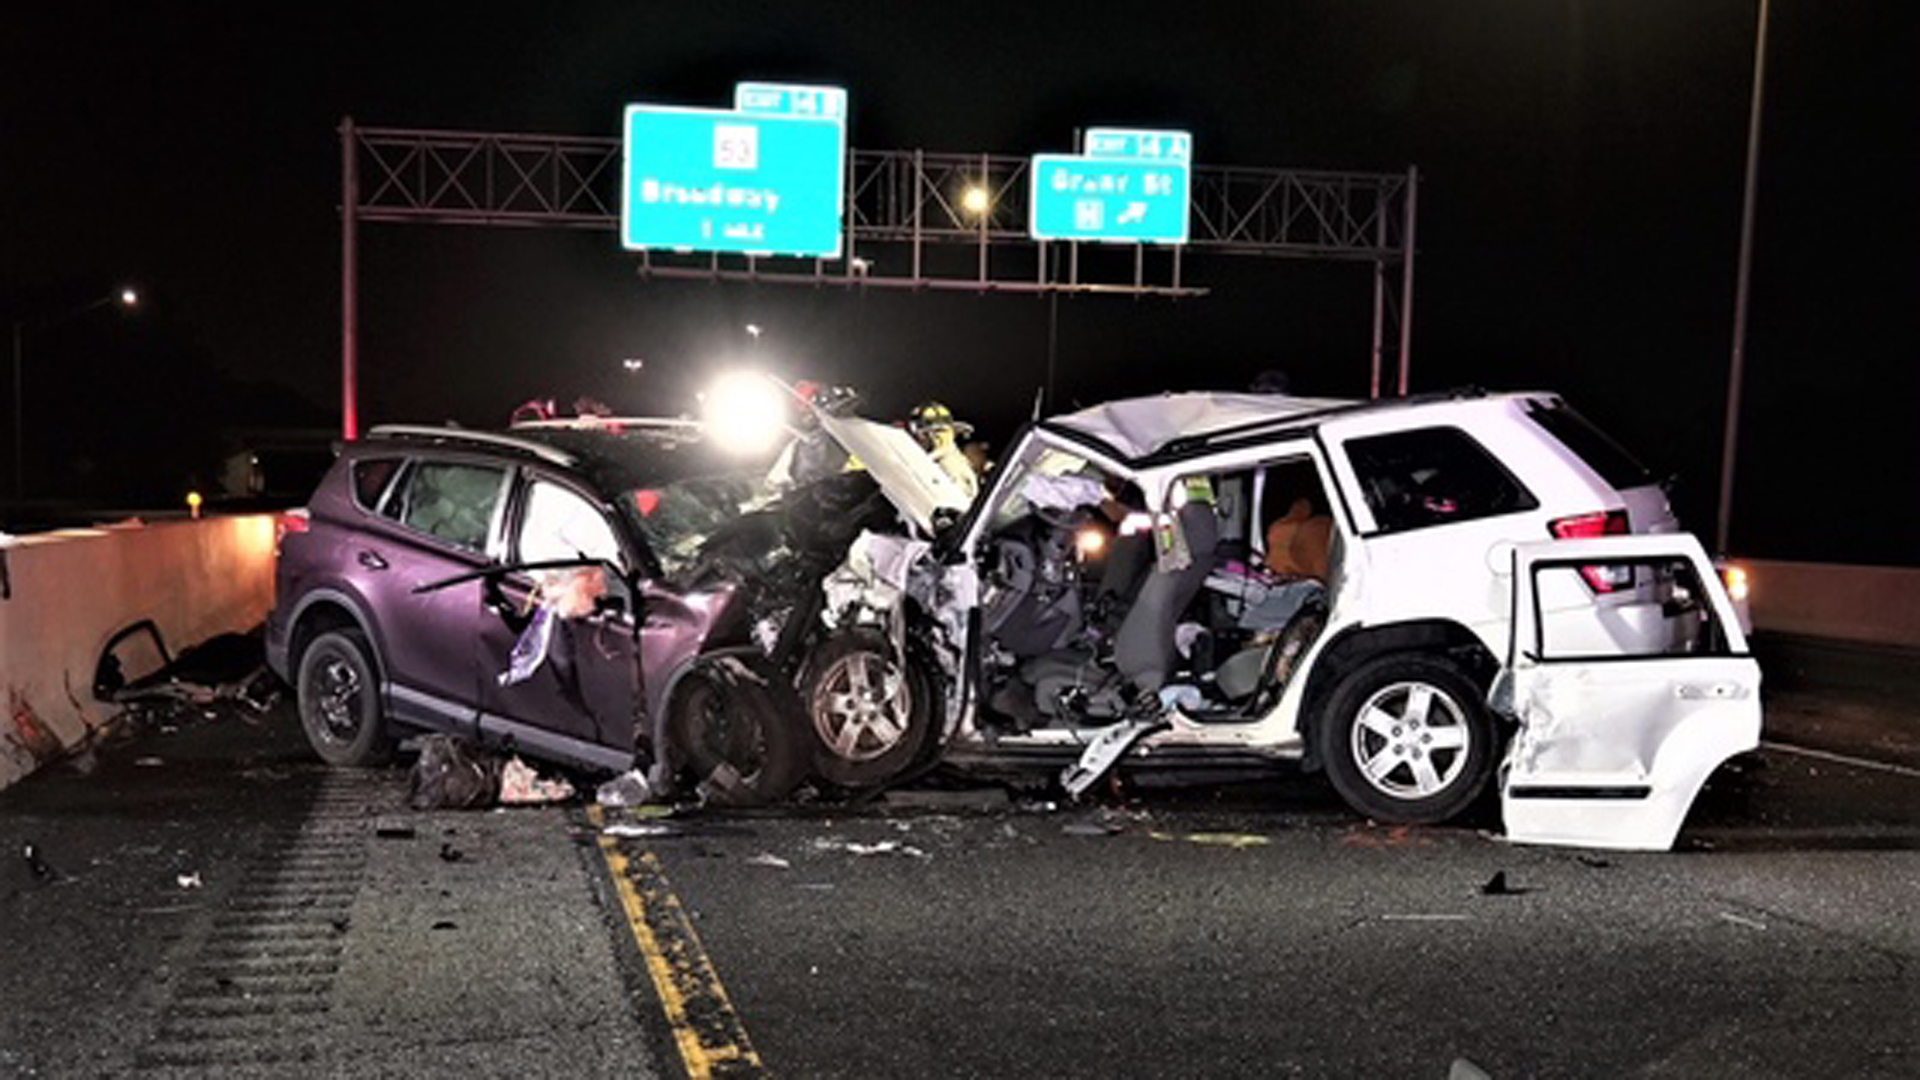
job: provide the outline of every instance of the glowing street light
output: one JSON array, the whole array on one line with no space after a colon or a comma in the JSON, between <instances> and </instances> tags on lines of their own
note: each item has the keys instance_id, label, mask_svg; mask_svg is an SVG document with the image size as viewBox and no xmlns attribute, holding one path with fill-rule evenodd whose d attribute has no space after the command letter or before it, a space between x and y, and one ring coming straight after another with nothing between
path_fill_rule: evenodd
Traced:
<instances>
[{"instance_id":1,"label":"glowing street light","mask_svg":"<svg viewBox=\"0 0 1920 1080\"><path fill-rule=\"evenodd\" d=\"M644 368L645 362L643 358L635 357L629 357L622 360L622 367L629 373L636 373L640 371Z\"/></svg>"},{"instance_id":2,"label":"glowing street light","mask_svg":"<svg viewBox=\"0 0 1920 1080\"><path fill-rule=\"evenodd\" d=\"M981 216L987 213L991 205L991 196L984 186L976 184L967 187L962 193L960 202L962 210L971 216Z\"/></svg>"},{"instance_id":3,"label":"glowing street light","mask_svg":"<svg viewBox=\"0 0 1920 1080\"><path fill-rule=\"evenodd\" d=\"M701 395L702 417L708 435L718 447L731 453L754 454L770 449L786 432L786 394L779 384L763 373L742 371L722 375Z\"/></svg>"}]
</instances>

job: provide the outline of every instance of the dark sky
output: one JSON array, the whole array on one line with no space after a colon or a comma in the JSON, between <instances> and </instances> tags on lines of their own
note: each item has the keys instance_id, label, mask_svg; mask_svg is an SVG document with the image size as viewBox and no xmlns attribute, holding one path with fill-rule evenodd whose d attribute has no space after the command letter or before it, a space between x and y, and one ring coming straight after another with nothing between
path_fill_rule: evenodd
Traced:
<instances>
[{"instance_id":1,"label":"dark sky","mask_svg":"<svg viewBox=\"0 0 1920 1080\"><path fill-rule=\"evenodd\" d=\"M28 375L29 431L55 480L93 444L190 441L189 422L337 420L339 123L612 135L627 101L722 106L742 78L829 82L850 90L854 146L1020 154L1071 150L1074 129L1103 124L1188 128L1202 163L1421 171L1414 387L1556 388L1679 484L1679 509L1698 532L1713 532L1757 0L1335 0L1218 4L1100 4L41 4L9 15L0 40L0 308L37 320L132 278L154 301L137 320L92 313L35 337ZM1747 390L1733 548L1749 555L1913 564L1920 546L1911 477L1920 457L1913 332L1920 153L1917 5L1896 0L1774 0ZM1004 438L1043 376L1047 305L1029 298L841 293L639 282L611 235L384 225L362 230L364 419L497 424L527 396L592 394L627 412L679 409L702 375L745 348L744 323L766 326L765 353L789 373L855 381L882 410L938 395ZM1261 368L1284 367L1302 393L1364 395L1370 297L1366 272L1351 266L1194 257L1186 271L1214 294L1182 303L1080 297L1060 304L1060 391L1079 400L1199 386L1241 388ZM649 361L638 379L619 368L626 355ZM79 419L42 417L49 400Z\"/></svg>"}]
</instances>

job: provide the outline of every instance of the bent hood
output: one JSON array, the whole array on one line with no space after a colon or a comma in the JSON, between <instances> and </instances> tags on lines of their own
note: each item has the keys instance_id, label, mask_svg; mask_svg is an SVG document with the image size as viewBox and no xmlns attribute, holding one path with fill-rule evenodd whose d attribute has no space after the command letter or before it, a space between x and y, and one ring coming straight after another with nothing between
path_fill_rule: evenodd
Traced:
<instances>
[{"instance_id":1,"label":"bent hood","mask_svg":"<svg viewBox=\"0 0 1920 1080\"><path fill-rule=\"evenodd\" d=\"M905 430L858 417L846 416L838 417L815 411L822 429L863 465L892 504L924 536L933 536L933 518L937 511L965 512L972 500L964 490Z\"/></svg>"}]
</instances>

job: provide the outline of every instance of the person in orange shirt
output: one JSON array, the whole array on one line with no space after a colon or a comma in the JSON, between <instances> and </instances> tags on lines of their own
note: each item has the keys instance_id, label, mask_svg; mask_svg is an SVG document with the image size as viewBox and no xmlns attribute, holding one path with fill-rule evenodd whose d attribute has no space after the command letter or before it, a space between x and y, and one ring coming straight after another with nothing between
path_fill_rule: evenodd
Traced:
<instances>
[{"instance_id":1,"label":"person in orange shirt","mask_svg":"<svg viewBox=\"0 0 1920 1080\"><path fill-rule=\"evenodd\" d=\"M1325 584L1328 575L1332 525L1331 516L1314 514L1311 499L1304 495L1294 498L1286 515L1272 522L1267 529L1265 561L1268 569L1283 576L1312 578Z\"/></svg>"}]
</instances>

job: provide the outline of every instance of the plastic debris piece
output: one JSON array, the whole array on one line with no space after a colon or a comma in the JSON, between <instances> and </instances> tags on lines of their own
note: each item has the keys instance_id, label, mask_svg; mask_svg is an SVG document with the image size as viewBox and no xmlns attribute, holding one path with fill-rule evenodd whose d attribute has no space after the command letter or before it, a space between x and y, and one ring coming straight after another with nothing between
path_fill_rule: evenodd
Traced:
<instances>
[{"instance_id":1,"label":"plastic debris piece","mask_svg":"<svg viewBox=\"0 0 1920 1080\"><path fill-rule=\"evenodd\" d=\"M135 766L148 768L164 766L164 761L161 757L148 756L137 758L133 763Z\"/></svg>"},{"instance_id":2,"label":"plastic debris piece","mask_svg":"<svg viewBox=\"0 0 1920 1080\"><path fill-rule=\"evenodd\" d=\"M747 864L751 865L762 866L779 869L791 869L791 862L783 857L767 852L763 852L746 859Z\"/></svg>"},{"instance_id":3,"label":"plastic debris piece","mask_svg":"<svg viewBox=\"0 0 1920 1080\"><path fill-rule=\"evenodd\" d=\"M576 792L573 786L563 779L542 777L518 756L513 756L502 766L500 778L499 802L508 805L540 805L563 801L572 798Z\"/></svg>"},{"instance_id":4,"label":"plastic debris piece","mask_svg":"<svg viewBox=\"0 0 1920 1080\"><path fill-rule=\"evenodd\" d=\"M463 851L455 846L451 841L442 841L439 851L439 858L443 861L451 863L462 861L465 857Z\"/></svg>"},{"instance_id":5,"label":"plastic debris piece","mask_svg":"<svg viewBox=\"0 0 1920 1080\"><path fill-rule=\"evenodd\" d=\"M1161 841L1177 841L1206 846L1214 846L1238 849L1271 845L1269 837L1257 834L1227 833L1202 833L1174 834L1158 831L1150 831L1149 838Z\"/></svg>"},{"instance_id":6,"label":"plastic debris piece","mask_svg":"<svg viewBox=\"0 0 1920 1080\"><path fill-rule=\"evenodd\" d=\"M387 821L383 821L376 824L375 829L375 837L382 839L413 839L416 834L415 829L410 825Z\"/></svg>"},{"instance_id":7,"label":"plastic debris piece","mask_svg":"<svg viewBox=\"0 0 1920 1080\"><path fill-rule=\"evenodd\" d=\"M621 822L607 825L601 830L604 835L620 838L648 838L678 835L681 830L671 824L643 822Z\"/></svg>"},{"instance_id":8,"label":"plastic debris piece","mask_svg":"<svg viewBox=\"0 0 1920 1080\"><path fill-rule=\"evenodd\" d=\"M893 854L922 859L931 859L931 855L918 847L893 840L884 840L869 844L823 837L815 840L813 846L820 851L837 850L860 856Z\"/></svg>"},{"instance_id":9,"label":"plastic debris piece","mask_svg":"<svg viewBox=\"0 0 1920 1080\"><path fill-rule=\"evenodd\" d=\"M1763 931L1767 929L1764 923L1757 920L1729 912L1720 912L1718 917L1728 922L1754 930Z\"/></svg>"},{"instance_id":10,"label":"plastic debris piece","mask_svg":"<svg viewBox=\"0 0 1920 1080\"><path fill-rule=\"evenodd\" d=\"M35 844L26 842L23 849L23 857L30 873L37 880L47 880L57 876L57 871L44 858Z\"/></svg>"},{"instance_id":11,"label":"plastic debris piece","mask_svg":"<svg viewBox=\"0 0 1920 1080\"><path fill-rule=\"evenodd\" d=\"M1105 820L1070 821L1062 825L1061 832L1066 835L1073 836L1104 837L1116 835L1124 831L1124 826L1117 821Z\"/></svg>"},{"instance_id":12,"label":"plastic debris piece","mask_svg":"<svg viewBox=\"0 0 1920 1080\"><path fill-rule=\"evenodd\" d=\"M595 799L599 806L614 808L635 807L647 802L653 797L653 791L644 771L640 769L633 769L604 783L596 790Z\"/></svg>"},{"instance_id":13,"label":"plastic debris piece","mask_svg":"<svg viewBox=\"0 0 1920 1080\"><path fill-rule=\"evenodd\" d=\"M1511 885L1507 878L1506 871L1497 871L1494 876L1481 886L1480 891L1482 895L1493 896L1509 896L1522 895L1534 890L1530 887Z\"/></svg>"},{"instance_id":14,"label":"plastic debris piece","mask_svg":"<svg viewBox=\"0 0 1920 1080\"><path fill-rule=\"evenodd\" d=\"M189 874L180 874L176 876L178 887L182 889L197 889L203 887L203 881L200 873L196 871Z\"/></svg>"}]
</instances>

